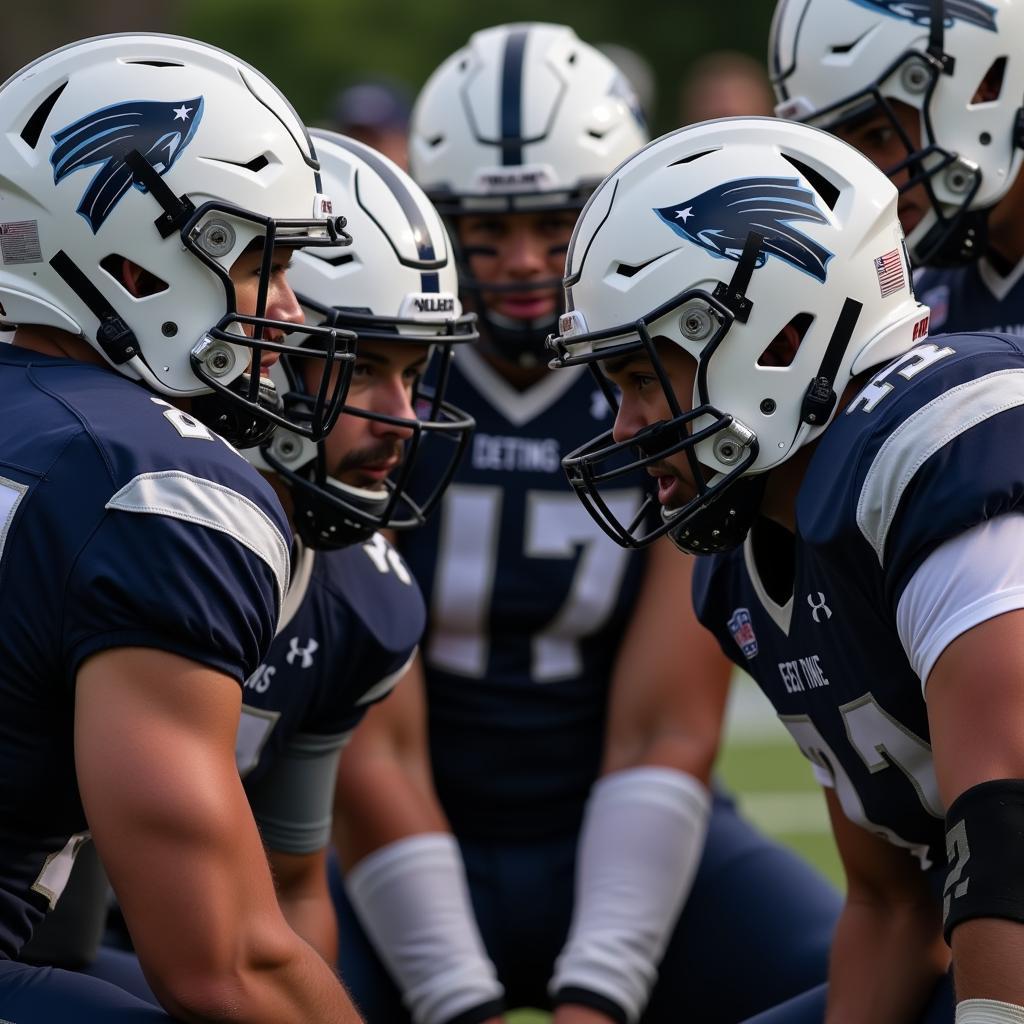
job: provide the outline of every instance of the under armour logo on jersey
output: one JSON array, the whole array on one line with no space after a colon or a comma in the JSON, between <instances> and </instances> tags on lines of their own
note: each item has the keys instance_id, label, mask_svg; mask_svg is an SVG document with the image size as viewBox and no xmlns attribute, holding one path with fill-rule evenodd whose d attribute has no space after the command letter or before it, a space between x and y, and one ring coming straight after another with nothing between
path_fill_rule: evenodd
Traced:
<instances>
[{"instance_id":1,"label":"under armour logo on jersey","mask_svg":"<svg viewBox=\"0 0 1024 1024\"><path fill-rule=\"evenodd\" d=\"M305 647L300 647L298 637L292 637L289 642L290 646L289 652L286 656L286 660L289 665L293 665L296 659L301 657L301 668L306 669L310 668L313 663L313 655L318 649L319 645L317 641L311 638Z\"/></svg>"},{"instance_id":2,"label":"under armour logo on jersey","mask_svg":"<svg viewBox=\"0 0 1024 1024\"><path fill-rule=\"evenodd\" d=\"M94 112L53 134L54 149L50 156L55 185L82 167L101 165L80 200L77 210L96 232L133 184L142 192L147 192L146 186L134 181L132 171L124 159L135 149L162 175L166 173L191 140L202 116L204 101L201 97L176 102L134 101L114 105Z\"/></svg>"},{"instance_id":3,"label":"under armour logo on jersey","mask_svg":"<svg viewBox=\"0 0 1024 1024\"><path fill-rule=\"evenodd\" d=\"M827 606L825 596L822 592L817 592L816 595L808 594L807 601L811 609L813 619L815 623L820 623L819 613L824 612L826 621L832 617L832 610ZM815 596L818 598L815 602Z\"/></svg>"},{"instance_id":4,"label":"under armour logo on jersey","mask_svg":"<svg viewBox=\"0 0 1024 1024\"><path fill-rule=\"evenodd\" d=\"M996 18L997 10L993 7L975 0L945 0L943 5L944 25L949 29L957 19L993 32L997 31ZM935 4L930 0L851 0L856 4L882 13L892 17L910 21L917 25L929 26Z\"/></svg>"},{"instance_id":5,"label":"under armour logo on jersey","mask_svg":"<svg viewBox=\"0 0 1024 1024\"><path fill-rule=\"evenodd\" d=\"M762 267L769 256L777 257L824 283L827 275L826 268L834 254L819 243L791 226L791 221L807 221L818 224L829 224L828 218L817 206L814 193L794 178L748 178L724 183L697 196L671 206L654 210L658 217L680 236L712 253L715 257L738 262L751 231L759 233L764 239L754 267Z\"/></svg>"}]
</instances>

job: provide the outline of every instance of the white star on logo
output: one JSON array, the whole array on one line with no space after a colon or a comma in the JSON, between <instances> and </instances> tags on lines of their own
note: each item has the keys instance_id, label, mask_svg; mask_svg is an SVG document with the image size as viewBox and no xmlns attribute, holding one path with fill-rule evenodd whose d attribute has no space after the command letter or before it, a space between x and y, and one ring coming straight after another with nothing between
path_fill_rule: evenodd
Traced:
<instances>
[{"instance_id":1,"label":"white star on logo","mask_svg":"<svg viewBox=\"0 0 1024 1024\"><path fill-rule=\"evenodd\" d=\"M676 216L677 219L681 219L685 224L690 217L693 216L692 207L687 207L687 208L677 211Z\"/></svg>"},{"instance_id":2,"label":"white star on logo","mask_svg":"<svg viewBox=\"0 0 1024 1024\"><path fill-rule=\"evenodd\" d=\"M175 116L175 120L187 121L189 115L193 108L187 107L183 104L180 108L172 108Z\"/></svg>"}]
</instances>

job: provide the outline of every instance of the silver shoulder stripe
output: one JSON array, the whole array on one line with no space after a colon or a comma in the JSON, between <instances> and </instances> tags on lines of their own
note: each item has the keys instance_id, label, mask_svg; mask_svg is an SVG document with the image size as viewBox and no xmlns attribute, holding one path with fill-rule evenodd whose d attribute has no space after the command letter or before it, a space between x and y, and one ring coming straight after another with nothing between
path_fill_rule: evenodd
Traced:
<instances>
[{"instance_id":1,"label":"silver shoulder stripe","mask_svg":"<svg viewBox=\"0 0 1024 1024\"><path fill-rule=\"evenodd\" d=\"M903 495L916 473L926 461L943 447L973 427L1001 412L1024 404L1024 369L999 371L960 385L944 393L916 411L890 435L876 455L863 484L857 504L857 525L882 565L887 536Z\"/></svg>"},{"instance_id":2,"label":"silver shoulder stripe","mask_svg":"<svg viewBox=\"0 0 1024 1024\"><path fill-rule=\"evenodd\" d=\"M162 471L142 474L127 482L107 503L106 508L128 512L154 514L194 523L229 535L262 559L271 570L277 583L279 612L289 585L290 565L288 544L272 520L255 502L224 485L181 471Z\"/></svg>"},{"instance_id":3,"label":"silver shoulder stripe","mask_svg":"<svg viewBox=\"0 0 1024 1024\"><path fill-rule=\"evenodd\" d=\"M27 485L22 484L4 477L0 477L0 557L2 555L9 531L19 504L28 489Z\"/></svg>"},{"instance_id":4,"label":"silver shoulder stripe","mask_svg":"<svg viewBox=\"0 0 1024 1024\"><path fill-rule=\"evenodd\" d=\"M418 648L414 648L406 662L396 671L386 676L373 686L356 702L356 706L361 706L375 702L388 694L410 667L416 655Z\"/></svg>"}]
</instances>

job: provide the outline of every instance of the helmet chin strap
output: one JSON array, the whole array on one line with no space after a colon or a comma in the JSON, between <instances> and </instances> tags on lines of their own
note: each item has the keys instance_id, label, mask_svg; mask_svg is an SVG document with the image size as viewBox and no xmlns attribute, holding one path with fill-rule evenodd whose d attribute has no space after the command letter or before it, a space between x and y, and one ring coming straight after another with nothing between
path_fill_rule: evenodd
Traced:
<instances>
[{"instance_id":1,"label":"helmet chin strap","mask_svg":"<svg viewBox=\"0 0 1024 1024\"><path fill-rule=\"evenodd\" d=\"M481 304L480 320L486 329L481 332L481 346L490 349L501 358L521 368L530 369L546 365L549 356L545 344L548 336L557 331L558 316L525 321L494 313Z\"/></svg>"}]
</instances>

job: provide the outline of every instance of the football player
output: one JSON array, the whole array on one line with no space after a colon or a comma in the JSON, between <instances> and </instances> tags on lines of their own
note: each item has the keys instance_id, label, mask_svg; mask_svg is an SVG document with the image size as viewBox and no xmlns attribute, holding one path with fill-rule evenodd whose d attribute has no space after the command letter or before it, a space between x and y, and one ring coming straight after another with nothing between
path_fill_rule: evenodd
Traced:
<instances>
[{"instance_id":1,"label":"football player","mask_svg":"<svg viewBox=\"0 0 1024 1024\"><path fill-rule=\"evenodd\" d=\"M554 1006L556 1022L677 1021L683 1006L696 1021L735 1021L821 979L839 898L796 858L761 839L709 785L729 673L724 661L690 615L690 566L663 543L647 557L619 551L578 506L560 474L559 457L610 417L601 393L585 372L550 373L542 342L556 324L565 248L579 208L598 179L646 141L631 91L615 66L563 26L520 23L479 32L435 72L417 100L410 146L414 176L450 219L466 298L482 320L479 348L457 350L449 391L479 424L470 450L432 523L400 538L400 548L431 601L418 688L411 678L371 711L343 755L337 790L345 827L338 834L352 909L341 906L341 970L369 1021L472 1024L500 1019L504 1006ZM641 503L637 481L629 481L607 499L623 516L632 517ZM623 283L646 273L639 263L623 272ZM744 964L745 984L732 984L737 961ZM429 749L421 727L429 712Z\"/></svg>"},{"instance_id":2,"label":"football player","mask_svg":"<svg viewBox=\"0 0 1024 1024\"><path fill-rule=\"evenodd\" d=\"M280 424L316 443L331 428L344 400L346 350L334 328L315 329L315 350L293 341L303 315L284 274L293 247L338 244L345 239L320 186L314 147L287 101L259 72L221 50L194 41L152 33L88 39L43 56L0 87L0 317L18 326L13 343L0 350L0 609L0 1016L16 1023L169 1021L167 1014L91 977L17 963L18 952L65 886L76 852L92 837L108 870L152 989L174 1019L355 1022L358 1016L330 968L284 919L233 757L243 689L269 647L289 582L289 527L273 491L227 442L254 444ZM329 381L299 417L291 414L262 372L284 350Z\"/></svg>"},{"instance_id":3,"label":"football player","mask_svg":"<svg viewBox=\"0 0 1024 1024\"><path fill-rule=\"evenodd\" d=\"M323 186L339 209L346 209L352 244L295 253L287 273L308 323L353 331L359 342L353 377L337 426L318 444L282 427L246 457L269 477L297 535L292 550L292 574L276 636L267 656L245 685L235 754L269 859L281 907L292 928L333 964L337 956L337 932L325 868L338 755L369 706L388 695L413 654L426 621L422 595L399 555L378 530L404 530L420 525L437 502L472 429L472 421L443 400L444 365L437 367L442 389L427 393L418 386L429 358L447 364L453 344L476 340L473 317L461 315L454 261L444 225L416 184L389 160L363 144L333 133L312 131ZM271 378L294 414L310 413L320 376L313 369L304 377L287 355L271 369ZM134 963L105 947L88 972L151 999ZM409 474L428 446L444 443L449 457L435 460L440 474L414 496L408 486ZM66 937L63 960L93 960ZM83 912L86 918L106 910L104 900Z\"/></svg>"},{"instance_id":4,"label":"football player","mask_svg":"<svg viewBox=\"0 0 1024 1024\"><path fill-rule=\"evenodd\" d=\"M699 615L732 659L755 677L823 784L847 880L847 897L833 947L827 996L823 988L764 1021L953 1021L955 1011L947 972L952 946L959 1024L1004 1024L1024 1020L1024 896L1020 874L1024 749L1021 732L1024 608L1024 478L1013 440L1024 426L1024 352L1014 336L975 333L927 340L928 309L914 299L898 216L898 190L875 166L833 135L771 118L714 121L661 138L608 177L581 216L566 259L568 311L553 342L561 366L596 365L620 395L614 428L565 459L573 486L591 512L622 544L643 545L666 533L685 551L700 552L694 590ZM620 475L642 469L652 477L662 520L654 529L619 520L600 496ZM622 286L607 269L649 264L649 275Z\"/></svg>"},{"instance_id":5,"label":"football player","mask_svg":"<svg viewBox=\"0 0 1024 1024\"><path fill-rule=\"evenodd\" d=\"M888 172L900 190L899 212L914 265L925 268L916 279L916 291L931 310L931 333L982 330L1024 334L1024 178L1020 174L1024 153L1024 59L1017 43L1024 35L1024 7L1008 0L782 0L775 11L769 56L780 116L803 120L838 134Z\"/></svg>"},{"instance_id":6,"label":"football player","mask_svg":"<svg viewBox=\"0 0 1024 1024\"><path fill-rule=\"evenodd\" d=\"M476 340L474 317L461 315L453 253L442 221L416 184L390 160L361 143L333 133L313 132L325 189L348 215L352 245L296 253L288 274L309 322L353 331L358 339L353 381L336 428L318 445L282 428L251 457L267 472L299 536L293 554L293 575L276 638L258 671L245 682L237 752L240 771L270 859L283 911L295 929L333 963L337 955L337 929L326 881L325 865L339 753L370 705L386 697L409 663L425 626L424 599L401 557L378 530L402 531L421 526L440 498L472 431L472 419L442 400L453 344ZM318 378L300 379L287 355L273 371L290 408L311 410ZM409 476L429 453L433 475L419 473L414 489ZM419 386L431 359L436 387L430 393Z\"/></svg>"}]
</instances>

